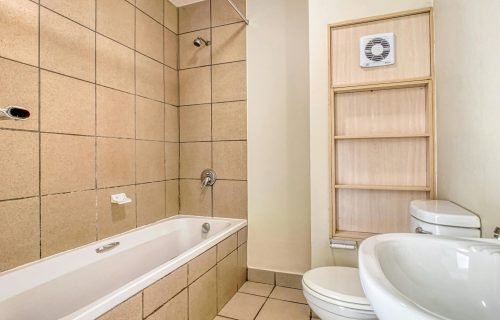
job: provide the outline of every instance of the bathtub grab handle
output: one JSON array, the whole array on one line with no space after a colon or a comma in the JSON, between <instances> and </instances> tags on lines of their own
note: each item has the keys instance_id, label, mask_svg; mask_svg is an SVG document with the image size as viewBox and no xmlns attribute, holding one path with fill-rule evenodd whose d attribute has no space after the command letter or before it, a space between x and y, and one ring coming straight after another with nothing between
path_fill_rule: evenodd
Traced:
<instances>
[{"instance_id":1,"label":"bathtub grab handle","mask_svg":"<svg viewBox=\"0 0 500 320\"><path fill-rule=\"evenodd\" d=\"M107 244L96 249L96 253L103 253L111 250L117 247L120 243L121 242L113 242L108 244Z\"/></svg>"}]
</instances>

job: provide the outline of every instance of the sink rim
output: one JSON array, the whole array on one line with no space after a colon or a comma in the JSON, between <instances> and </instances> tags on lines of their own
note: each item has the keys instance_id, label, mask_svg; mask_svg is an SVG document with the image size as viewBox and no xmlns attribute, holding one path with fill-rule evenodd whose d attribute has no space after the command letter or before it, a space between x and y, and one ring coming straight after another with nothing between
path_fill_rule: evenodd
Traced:
<instances>
[{"instance_id":1,"label":"sink rim","mask_svg":"<svg viewBox=\"0 0 500 320\"><path fill-rule=\"evenodd\" d=\"M430 319L449 320L451 319L432 311L417 303L410 297L401 292L387 277L382 267L377 254L377 246L384 243L397 241L403 239L424 239L434 241L443 241L449 244L453 243L456 248L465 245L470 245L475 243L479 245L489 244L500 247L499 240L478 238L463 238L403 233L405 234L383 234L371 237L362 242L359 251L359 263L360 275L362 286L375 311L381 314L386 310L395 310L404 311L412 316L412 319ZM384 311L377 304L382 298L384 301Z\"/></svg>"}]
</instances>

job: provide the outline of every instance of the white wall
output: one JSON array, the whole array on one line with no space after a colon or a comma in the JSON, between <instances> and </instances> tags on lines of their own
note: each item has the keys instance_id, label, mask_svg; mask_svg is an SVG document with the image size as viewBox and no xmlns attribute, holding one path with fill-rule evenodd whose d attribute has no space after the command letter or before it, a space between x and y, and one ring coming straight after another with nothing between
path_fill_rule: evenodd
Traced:
<instances>
[{"instance_id":1,"label":"white wall","mask_svg":"<svg viewBox=\"0 0 500 320\"><path fill-rule=\"evenodd\" d=\"M248 103L248 170L249 230L248 267L286 272L301 273L310 268L310 209L309 186L309 109L308 28L307 0L247 0L247 11L250 23L247 29Z\"/></svg>"},{"instance_id":2,"label":"white wall","mask_svg":"<svg viewBox=\"0 0 500 320\"><path fill-rule=\"evenodd\" d=\"M357 253L352 251L332 250L328 247L329 233L329 195L328 116L328 59L327 36L327 25L336 22L401 11L433 6L433 0L310 0L309 5L310 79L310 138L311 190L311 227L312 231L311 246L312 267L328 265L357 265Z\"/></svg>"},{"instance_id":3,"label":"white wall","mask_svg":"<svg viewBox=\"0 0 500 320\"><path fill-rule=\"evenodd\" d=\"M500 12L500 1L494 0L471 1L467 0L435 0L436 32L437 119L438 153L438 197L453 201L480 215L483 226L483 237L491 237L495 226L500 226L500 83L499 79L500 61L498 57L500 50L498 13Z\"/></svg>"}]
</instances>

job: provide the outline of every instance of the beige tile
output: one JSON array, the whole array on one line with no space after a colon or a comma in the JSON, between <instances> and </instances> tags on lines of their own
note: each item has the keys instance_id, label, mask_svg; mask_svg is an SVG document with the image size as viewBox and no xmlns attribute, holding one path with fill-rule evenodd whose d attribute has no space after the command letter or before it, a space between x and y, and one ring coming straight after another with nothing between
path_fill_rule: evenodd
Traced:
<instances>
[{"instance_id":1,"label":"beige tile","mask_svg":"<svg viewBox=\"0 0 500 320\"><path fill-rule=\"evenodd\" d=\"M189 320L212 320L217 314L217 303L216 272L216 268L213 268L201 277L189 286Z\"/></svg>"},{"instance_id":2,"label":"beige tile","mask_svg":"<svg viewBox=\"0 0 500 320\"><path fill-rule=\"evenodd\" d=\"M238 102L230 102L213 104L213 113L212 117L213 135L214 140L247 140L247 109L245 101L240 101Z\"/></svg>"},{"instance_id":3,"label":"beige tile","mask_svg":"<svg viewBox=\"0 0 500 320\"><path fill-rule=\"evenodd\" d=\"M273 285L247 281L244 284L239 290L239 292L244 293L246 293L259 296L268 297L273 289Z\"/></svg>"},{"instance_id":4,"label":"beige tile","mask_svg":"<svg viewBox=\"0 0 500 320\"><path fill-rule=\"evenodd\" d=\"M244 60L246 59L246 23L239 23L218 27L212 29L212 63L216 64Z\"/></svg>"},{"instance_id":5,"label":"beige tile","mask_svg":"<svg viewBox=\"0 0 500 320\"><path fill-rule=\"evenodd\" d=\"M179 71L179 79L180 93L179 97L180 101L180 105L188 105L210 103L211 101L211 67L203 67L199 68L188 69Z\"/></svg>"},{"instance_id":6,"label":"beige tile","mask_svg":"<svg viewBox=\"0 0 500 320\"><path fill-rule=\"evenodd\" d=\"M47 134L41 133L41 190L42 194L49 194L73 191L86 190L95 188L95 137L72 136L55 134Z\"/></svg>"},{"instance_id":7,"label":"beige tile","mask_svg":"<svg viewBox=\"0 0 500 320\"><path fill-rule=\"evenodd\" d=\"M306 301L304 296L302 290L296 289L277 286L276 286L270 296L270 298L287 301L305 304L307 304L307 301Z\"/></svg>"},{"instance_id":8,"label":"beige tile","mask_svg":"<svg viewBox=\"0 0 500 320\"><path fill-rule=\"evenodd\" d=\"M178 46L178 36L167 28L164 28L164 63L172 68L177 69L178 67L178 50L179 52Z\"/></svg>"},{"instance_id":9,"label":"beige tile","mask_svg":"<svg viewBox=\"0 0 500 320\"><path fill-rule=\"evenodd\" d=\"M56 195L45 196L41 198L41 249L42 257L46 257L57 253L78 247L87 244L96 240L96 190L85 191Z\"/></svg>"},{"instance_id":10,"label":"beige tile","mask_svg":"<svg viewBox=\"0 0 500 320\"><path fill-rule=\"evenodd\" d=\"M140 9L157 21L161 24L163 24L163 0L136 0L136 7Z\"/></svg>"},{"instance_id":11,"label":"beige tile","mask_svg":"<svg viewBox=\"0 0 500 320\"><path fill-rule=\"evenodd\" d=\"M136 141L136 183L142 183L156 181L160 181L165 179L165 161L164 163L165 149L164 142L148 141Z\"/></svg>"},{"instance_id":12,"label":"beige tile","mask_svg":"<svg viewBox=\"0 0 500 320\"><path fill-rule=\"evenodd\" d=\"M9 1L0 1L0 40L0 56L19 61L33 65L38 66L38 29L39 20L38 11L38 6L32 2L27 0L13 0ZM22 21L22 27L19 26Z\"/></svg>"},{"instance_id":13,"label":"beige tile","mask_svg":"<svg viewBox=\"0 0 500 320\"><path fill-rule=\"evenodd\" d=\"M244 320L253 320L263 305L267 298L241 293L236 293L232 299L225 306L219 314L233 319Z\"/></svg>"},{"instance_id":14,"label":"beige tile","mask_svg":"<svg viewBox=\"0 0 500 320\"><path fill-rule=\"evenodd\" d=\"M187 287L187 267L188 266L184 265L163 278L144 290L144 314L145 316L150 314L156 309L169 300L182 290Z\"/></svg>"},{"instance_id":15,"label":"beige tile","mask_svg":"<svg viewBox=\"0 0 500 320\"><path fill-rule=\"evenodd\" d=\"M184 290L147 318L146 320L188 320L188 298L187 289Z\"/></svg>"},{"instance_id":16,"label":"beige tile","mask_svg":"<svg viewBox=\"0 0 500 320\"><path fill-rule=\"evenodd\" d=\"M153 59L163 62L164 55L163 54L163 26L145 14L138 10L136 10L136 50ZM143 0L146 1L152 1L150 0Z\"/></svg>"},{"instance_id":17,"label":"beige tile","mask_svg":"<svg viewBox=\"0 0 500 320\"><path fill-rule=\"evenodd\" d=\"M225 317L217 316L212 320L232 320L230 319Z\"/></svg>"},{"instance_id":18,"label":"beige tile","mask_svg":"<svg viewBox=\"0 0 500 320\"><path fill-rule=\"evenodd\" d=\"M164 93L165 95L164 87L163 70L164 68L162 64L147 57L138 53L136 55L136 93L141 96L160 101L164 101Z\"/></svg>"},{"instance_id":19,"label":"beige tile","mask_svg":"<svg viewBox=\"0 0 500 320\"><path fill-rule=\"evenodd\" d=\"M178 32L178 10L176 6L172 4L169 0L164 0L164 26L166 27L173 32L177 34Z\"/></svg>"},{"instance_id":20,"label":"beige tile","mask_svg":"<svg viewBox=\"0 0 500 320\"><path fill-rule=\"evenodd\" d=\"M165 105L165 141L174 142L179 142L179 108L166 104Z\"/></svg>"},{"instance_id":21,"label":"beige tile","mask_svg":"<svg viewBox=\"0 0 500 320\"><path fill-rule=\"evenodd\" d=\"M213 187L213 208L214 216L229 218L246 219L248 218L247 183L246 181L237 181L219 180Z\"/></svg>"},{"instance_id":22,"label":"beige tile","mask_svg":"<svg viewBox=\"0 0 500 320\"><path fill-rule=\"evenodd\" d=\"M237 249L237 234L235 233L230 236L224 240L220 242L217 246L217 261L220 261L230 254L232 252Z\"/></svg>"},{"instance_id":23,"label":"beige tile","mask_svg":"<svg viewBox=\"0 0 500 320\"><path fill-rule=\"evenodd\" d=\"M44 8L40 8L40 67L81 79L93 82L95 81L95 33L80 25Z\"/></svg>"},{"instance_id":24,"label":"beige tile","mask_svg":"<svg viewBox=\"0 0 500 320\"><path fill-rule=\"evenodd\" d=\"M205 29L210 27L210 1L204 1L184 6L179 8L179 33L184 33L196 30Z\"/></svg>"},{"instance_id":25,"label":"beige tile","mask_svg":"<svg viewBox=\"0 0 500 320\"><path fill-rule=\"evenodd\" d=\"M184 106L179 108L180 114L180 142L201 141L211 141L211 105L209 104L202 105Z\"/></svg>"},{"instance_id":26,"label":"beige tile","mask_svg":"<svg viewBox=\"0 0 500 320\"><path fill-rule=\"evenodd\" d=\"M179 214L179 180L171 180L165 182L166 188L165 187L166 193L166 217L170 217Z\"/></svg>"},{"instance_id":27,"label":"beige tile","mask_svg":"<svg viewBox=\"0 0 500 320\"><path fill-rule=\"evenodd\" d=\"M123 0L97 0L97 31L129 47L134 48L135 20L135 7L128 2Z\"/></svg>"},{"instance_id":28,"label":"beige tile","mask_svg":"<svg viewBox=\"0 0 500 320\"><path fill-rule=\"evenodd\" d=\"M91 135L95 135L95 84L41 70L41 93L40 122L41 130L47 132L68 133L72 134Z\"/></svg>"},{"instance_id":29,"label":"beige tile","mask_svg":"<svg viewBox=\"0 0 500 320\"><path fill-rule=\"evenodd\" d=\"M247 242L248 232L248 227L245 227L239 231L238 232L237 237L238 235L238 246L240 246L245 243Z\"/></svg>"},{"instance_id":30,"label":"beige tile","mask_svg":"<svg viewBox=\"0 0 500 320\"><path fill-rule=\"evenodd\" d=\"M303 276L299 274L292 274L286 273L276 272L276 285L282 287L293 288L297 289L302 290L302 278Z\"/></svg>"},{"instance_id":31,"label":"beige tile","mask_svg":"<svg viewBox=\"0 0 500 320\"><path fill-rule=\"evenodd\" d=\"M40 231L39 198L30 198L18 200L0 202L0 251L2 254L0 261L0 272L22 265L40 258Z\"/></svg>"},{"instance_id":32,"label":"beige tile","mask_svg":"<svg viewBox=\"0 0 500 320\"><path fill-rule=\"evenodd\" d=\"M165 123L164 119L165 115L164 113L165 107L164 103L136 96L136 138L139 139L150 140L163 141L165 136L165 129L164 127Z\"/></svg>"},{"instance_id":33,"label":"beige tile","mask_svg":"<svg viewBox=\"0 0 500 320\"><path fill-rule=\"evenodd\" d=\"M217 297L218 310L220 311L233 296L237 292L238 288L238 282L237 273L238 269L237 262L237 251L233 251L232 253L222 260L217 264Z\"/></svg>"},{"instance_id":34,"label":"beige tile","mask_svg":"<svg viewBox=\"0 0 500 320\"><path fill-rule=\"evenodd\" d=\"M137 226L143 226L165 218L166 207L165 188L165 182L154 182L151 183L136 185L137 209Z\"/></svg>"},{"instance_id":35,"label":"beige tile","mask_svg":"<svg viewBox=\"0 0 500 320\"><path fill-rule=\"evenodd\" d=\"M229 101L246 100L246 62L237 62L218 65L214 65L212 74L213 80L213 86L212 90L213 94L213 102L222 102Z\"/></svg>"},{"instance_id":36,"label":"beige tile","mask_svg":"<svg viewBox=\"0 0 500 320\"><path fill-rule=\"evenodd\" d=\"M165 102L175 106L179 105L179 81L178 72L170 67L164 66L164 75L165 79L164 86Z\"/></svg>"},{"instance_id":37,"label":"beige tile","mask_svg":"<svg viewBox=\"0 0 500 320\"><path fill-rule=\"evenodd\" d=\"M39 194L38 186L39 182L39 163L38 159L39 155L39 134L35 133L18 131L0 130L0 159L0 166L2 169L2 183L0 183L0 200L34 196Z\"/></svg>"},{"instance_id":38,"label":"beige tile","mask_svg":"<svg viewBox=\"0 0 500 320\"><path fill-rule=\"evenodd\" d=\"M180 143L180 178L186 178L199 179L204 169L211 168L211 148L212 144L209 142L197 142L193 143Z\"/></svg>"},{"instance_id":39,"label":"beige tile","mask_svg":"<svg viewBox=\"0 0 500 320\"><path fill-rule=\"evenodd\" d=\"M248 281L263 283L274 285L275 283L275 273L271 271L257 269L253 269L249 268L248 271Z\"/></svg>"},{"instance_id":40,"label":"beige tile","mask_svg":"<svg viewBox=\"0 0 500 320\"><path fill-rule=\"evenodd\" d=\"M107 88L101 86L97 86L96 95L96 106L97 120L96 124L97 128L97 135L102 136L129 138L135 138L135 99L134 95L129 94L119 91Z\"/></svg>"},{"instance_id":41,"label":"beige tile","mask_svg":"<svg viewBox=\"0 0 500 320\"><path fill-rule=\"evenodd\" d=\"M0 106L6 106L14 103L27 108L30 112L30 119L23 121L0 121L0 127L5 128L21 129L34 130L38 130L38 114L39 90L38 69L34 67L0 58L0 70L3 70L0 74ZM2 34L2 30L0 27L0 39L5 39ZM0 8L0 16L3 15ZM0 47L2 45L0 41ZM2 4L0 4L1 9Z\"/></svg>"},{"instance_id":42,"label":"beige tile","mask_svg":"<svg viewBox=\"0 0 500 320\"><path fill-rule=\"evenodd\" d=\"M188 283L190 284L196 280L202 275L212 268L212 267L216 265L216 247L214 246L190 261L188 264Z\"/></svg>"},{"instance_id":43,"label":"beige tile","mask_svg":"<svg viewBox=\"0 0 500 320\"><path fill-rule=\"evenodd\" d=\"M212 0L212 26L216 26L228 24L243 21L239 15L235 11L226 0ZM246 0L234 0L234 2L240 11L246 16Z\"/></svg>"},{"instance_id":44,"label":"beige tile","mask_svg":"<svg viewBox=\"0 0 500 320\"><path fill-rule=\"evenodd\" d=\"M212 215L212 196L211 187L202 189L200 187L200 183L199 179L195 180L180 180L180 213L183 214L210 216Z\"/></svg>"},{"instance_id":45,"label":"beige tile","mask_svg":"<svg viewBox=\"0 0 500 320\"><path fill-rule=\"evenodd\" d=\"M97 239L103 239L130 230L136 227L136 207L135 186L125 186L127 187L122 187L107 189L102 189L97 191ZM111 195L121 193L125 193L132 201L131 203L119 205L111 203Z\"/></svg>"},{"instance_id":46,"label":"beige tile","mask_svg":"<svg viewBox=\"0 0 500 320\"><path fill-rule=\"evenodd\" d=\"M310 320L310 308L306 305L300 304L277 300L269 299L264 305L262 309L256 319L257 320Z\"/></svg>"},{"instance_id":47,"label":"beige tile","mask_svg":"<svg viewBox=\"0 0 500 320\"><path fill-rule=\"evenodd\" d=\"M179 178L179 143L171 143L167 142L165 145L165 174L167 180L175 179Z\"/></svg>"},{"instance_id":48,"label":"beige tile","mask_svg":"<svg viewBox=\"0 0 500 320\"><path fill-rule=\"evenodd\" d=\"M182 69L211 65L211 54L212 46L205 46L197 47L192 43L196 38L200 37L207 41L211 41L211 33L210 29L206 29L179 35L179 68Z\"/></svg>"},{"instance_id":49,"label":"beige tile","mask_svg":"<svg viewBox=\"0 0 500 320\"><path fill-rule=\"evenodd\" d=\"M95 0L77 0L79 1L71 0L40 0L40 4L57 12L62 15L83 25L91 29L95 29Z\"/></svg>"},{"instance_id":50,"label":"beige tile","mask_svg":"<svg viewBox=\"0 0 500 320\"><path fill-rule=\"evenodd\" d=\"M247 177L247 143L244 141L232 141L230 142L217 142L213 143L213 167L217 174L219 179L236 179L245 180Z\"/></svg>"},{"instance_id":51,"label":"beige tile","mask_svg":"<svg viewBox=\"0 0 500 320\"><path fill-rule=\"evenodd\" d=\"M140 293L124 302L104 315L98 318L100 320L142 320L142 293Z\"/></svg>"},{"instance_id":52,"label":"beige tile","mask_svg":"<svg viewBox=\"0 0 500 320\"><path fill-rule=\"evenodd\" d=\"M134 74L134 51L112 40L106 38L97 34L96 37L97 48L96 57L96 75L97 83L109 87L131 93L135 93Z\"/></svg>"},{"instance_id":53,"label":"beige tile","mask_svg":"<svg viewBox=\"0 0 500 320\"><path fill-rule=\"evenodd\" d=\"M247 243L242 244L237 250L238 254L238 287L241 288L247 280Z\"/></svg>"},{"instance_id":54,"label":"beige tile","mask_svg":"<svg viewBox=\"0 0 500 320\"><path fill-rule=\"evenodd\" d=\"M102 188L135 184L135 141L126 139L102 138L97 138L97 187Z\"/></svg>"}]
</instances>

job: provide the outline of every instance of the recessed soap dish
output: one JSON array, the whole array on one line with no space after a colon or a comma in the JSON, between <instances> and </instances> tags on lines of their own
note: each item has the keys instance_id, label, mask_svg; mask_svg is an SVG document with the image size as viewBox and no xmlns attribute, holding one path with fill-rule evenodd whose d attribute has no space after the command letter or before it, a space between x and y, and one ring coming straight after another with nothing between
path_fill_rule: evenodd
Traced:
<instances>
[{"instance_id":1,"label":"recessed soap dish","mask_svg":"<svg viewBox=\"0 0 500 320\"><path fill-rule=\"evenodd\" d=\"M117 194L111 195L111 203L121 205L125 204L133 202L132 201L132 199L128 198L126 194L124 193L121 193Z\"/></svg>"}]
</instances>

